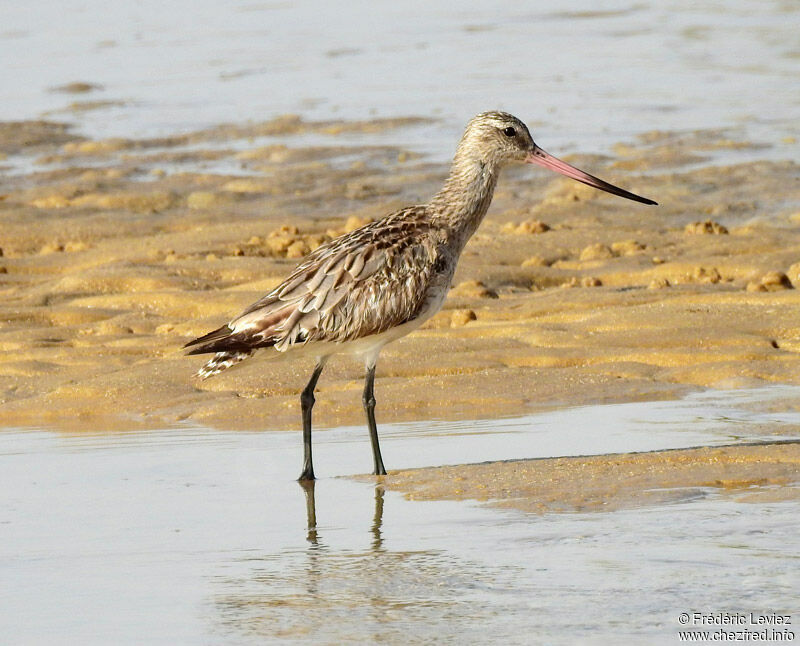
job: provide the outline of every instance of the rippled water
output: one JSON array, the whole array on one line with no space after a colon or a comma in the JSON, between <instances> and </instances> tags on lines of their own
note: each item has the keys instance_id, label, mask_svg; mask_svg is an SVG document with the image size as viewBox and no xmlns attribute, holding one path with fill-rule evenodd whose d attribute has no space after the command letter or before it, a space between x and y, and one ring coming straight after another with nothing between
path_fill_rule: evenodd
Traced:
<instances>
[{"instance_id":1,"label":"rippled water","mask_svg":"<svg viewBox=\"0 0 800 646\"><path fill-rule=\"evenodd\" d=\"M260 120L291 111L313 119L408 115L440 117L434 128L415 128L391 135L392 140L448 159L467 118L485 109L505 108L528 120L541 145L556 151L604 152L612 144L655 129L732 128L732 135L773 145L762 156L793 159L800 121L800 44L800 4L791 0L741 0L721 3L715 0L611 0L599 6L592 0L577 0L566 5L538 2L457 3L425 0L397 3L260 2L245 0L223 3L201 0L117 2L71 1L59 5L37 0L6 4L0 29L0 81L5 89L0 118L28 119L47 111L50 117L75 121L90 136L146 136L184 131L222 122ZM64 95L47 90L76 80L101 84L106 90L86 95ZM105 108L67 110L70 102L111 101ZM742 151L727 150L733 160Z\"/></svg>"},{"instance_id":2,"label":"rippled water","mask_svg":"<svg viewBox=\"0 0 800 646\"><path fill-rule=\"evenodd\" d=\"M617 512L533 515L484 507L473 503L408 501L371 484L334 476L362 472L369 468L369 448L364 428L338 429L316 433L318 481L311 492L293 482L301 460L300 434L283 432L243 433L188 428L140 433L66 435L43 431L0 432L0 609L0 631L6 643L157 644L368 643L376 641L393 644L676 643L680 611L796 611L800 597L796 520L800 505L796 500L747 504L699 488L675 503ZM786 390L710 392L681 401L587 407L498 422L397 425L385 428L384 456L391 468L503 458L654 448L797 436L800 413L772 412L771 397L787 394Z\"/></svg>"}]
</instances>

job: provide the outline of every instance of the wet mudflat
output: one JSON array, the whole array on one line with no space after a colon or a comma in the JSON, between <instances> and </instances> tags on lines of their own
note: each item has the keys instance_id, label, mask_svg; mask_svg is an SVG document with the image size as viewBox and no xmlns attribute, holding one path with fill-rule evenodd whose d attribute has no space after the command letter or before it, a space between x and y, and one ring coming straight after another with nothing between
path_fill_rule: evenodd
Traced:
<instances>
[{"instance_id":1,"label":"wet mudflat","mask_svg":"<svg viewBox=\"0 0 800 646\"><path fill-rule=\"evenodd\" d=\"M304 255L324 242L402 206L427 200L438 188L447 169L400 147L346 144L347 134L368 142L377 133L411 131L425 120L309 121L289 116L255 124L215 127L165 138L90 140L50 123L30 122L0 127L0 144L8 149L11 172L0 177L0 215L3 225L0 266L0 407L5 425L89 428L157 428L183 421L224 429L291 428L299 417L297 394L306 382L310 366L302 362L253 361L204 383L191 380L202 361L182 354L183 343L222 324L280 282ZM800 333L796 322L800 290L797 166L794 162L751 161L721 165L697 163L709 151L750 152L757 144L733 141L721 130L686 133L652 133L621 149L617 159L588 157L570 160L619 184L660 199L662 206L645 208L566 179L538 175L529 168L511 169L502 177L490 213L465 250L443 310L416 333L386 348L377 369L381 422L509 416L558 405L673 398L698 387L746 387L773 382L800 383ZM361 420L359 364L334 360L319 383L318 412L329 426L349 425Z\"/></svg>"},{"instance_id":2,"label":"wet mudflat","mask_svg":"<svg viewBox=\"0 0 800 646\"><path fill-rule=\"evenodd\" d=\"M637 498L631 504L578 512L549 509L526 512L474 502L409 499L372 478L338 476L363 473L371 460L365 429L350 427L317 432L317 483L311 492L293 481L301 459L300 434L283 432L228 432L188 427L180 429L87 434L5 430L0 436L0 518L4 536L0 556L4 577L0 631L14 643L49 643L65 639L85 643L335 643L374 641L389 643L546 643L563 644L613 639L617 643L674 643L680 612L695 609L773 609L790 613L798 605L796 519L800 506L796 478L742 482L729 486L672 483L671 496ZM384 452L394 481L393 468L605 452L627 445L643 451L701 444L708 446L797 439L800 412L774 409L797 392L777 390L710 392L680 401L583 407L494 422L396 424L385 427Z\"/></svg>"}]
</instances>

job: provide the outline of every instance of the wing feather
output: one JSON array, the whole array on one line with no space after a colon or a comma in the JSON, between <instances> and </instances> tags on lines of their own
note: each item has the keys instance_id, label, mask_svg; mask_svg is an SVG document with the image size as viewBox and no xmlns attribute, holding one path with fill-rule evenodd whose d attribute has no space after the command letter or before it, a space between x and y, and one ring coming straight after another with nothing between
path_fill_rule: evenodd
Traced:
<instances>
[{"instance_id":1,"label":"wing feather","mask_svg":"<svg viewBox=\"0 0 800 646\"><path fill-rule=\"evenodd\" d=\"M342 342L376 334L413 319L425 308L433 288L446 289L442 281L449 283L454 266L439 232L426 221L424 207L410 207L367 225L317 248L300 263L285 281L234 319L225 327L213 333L194 342L200 344L196 351L212 352L220 344L228 348L235 337L236 348L273 346L281 352L295 345L316 341ZM453 268L443 272L442 267Z\"/></svg>"},{"instance_id":2,"label":"wing feather","mask_svg":"<svg viewBox=\"0 0 800 646\"><path fill-rule=\"evenodd\" d=\"M352 261L348 266L347 270L353 279L357 279L361 274L365 267L365 260L363 254L352 253Z\"/></svg>"}]
</instances>

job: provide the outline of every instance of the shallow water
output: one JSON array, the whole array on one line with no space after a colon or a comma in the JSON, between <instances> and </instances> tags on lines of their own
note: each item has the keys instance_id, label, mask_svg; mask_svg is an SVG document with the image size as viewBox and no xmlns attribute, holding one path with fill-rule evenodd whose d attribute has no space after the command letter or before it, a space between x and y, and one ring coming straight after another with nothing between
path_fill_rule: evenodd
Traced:
<instances>
[{"instance_id":1,"label":"shallow water","mask_svg":"<svg viewBox=\"0 0 800 646\"><path fill-rule=\"evenodd\" d=\"M555 152L607 152L612 144L651 130L731 128L734 137L771 144L760 157L795 158L798 124L800 53L796 37L800 16L800 4L785 0L717 2L713 0L610 0L599 11L594 0L577 0L566 9L541 2L462 3L419 1L400 3L339 2L334 10L319 0L301 3L237 1L223 4L205 1L103 3L96 0L62 3L54 20L52 3L37 0L5 6L0 37L0 83L5 87L0 119L28 119L40 115L76 122L81 131L92 137L165 135L225 122L263 120L288 111L312 119L418 115L441 118L435 127L410 128L387 136L368 136L368 141L388 141L431 153L441 162L448 158L467 118L484 109L508 109L528 121L542 146ZM74 80L102 84L104 91L73 95L49 91ZM724 148L719 154L736 161L748 151ZM112 105L88 105L99 100Z\"/></svg>"},{"instance_id":2,"label":"shallow water","mask_svg":"<svg viewBox=\"0 0 800 646\"><path fill-rule=\"evenodd\" d=\"M409 501L372 484L334 476L364 472L369 466L369 444L361 427L319 431L315 436L317 480L312 497L294 481L302 457L299 434L287 432L225 432L189 428L147 432L73 435L8 429L0 434L0 566L5 584L0 588L0 633L8 643L156 644L357 643L676 643L680 611L794 611L798 606L797 501L744 503L696 489L671 504L609 513L529 515L466 503ZM774 403L798 389L771 388L746 391L708 392L679 401L584 407L495 422L396 425L384 427L383 454L391 468L497 459L659 448L796 436L800 411L783 411Z\"/></svg>"}]
</instances>

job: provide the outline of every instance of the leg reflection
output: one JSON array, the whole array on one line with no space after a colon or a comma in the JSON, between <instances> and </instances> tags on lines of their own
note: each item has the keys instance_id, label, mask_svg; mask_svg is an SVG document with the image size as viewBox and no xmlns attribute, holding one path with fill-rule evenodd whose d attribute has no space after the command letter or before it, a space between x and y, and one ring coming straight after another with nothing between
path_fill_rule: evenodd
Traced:
<instances>
[{"instance_id":1,"label":"leg reflection","mask_svg":"<svg viewBox=\"0 0 800 646\"><path fill-rule=\"evenodd\" d=\"M306 540L315 547L320 545L319 537L317 529L317 522L315 492L316 480L303 480L298 482L304 493L306 508ZM370 529L373 538L371 546L373 551L381 551L383 542L382 529L385 491L382 485L377 485L374 490L374 510L372 523Z\"/></svg>"},{"instance_id":2,"label":"leg reflection","mask_svg":"<svg viewBox=\"0 0 800 646\"><path fill-rule=\"evenodd\" d=\"M306 540L313 545L318 545L318 539L316 513L315 496L315 480L300 480L299 483L304 492L306 505L307 527L307 531Z\"/></svg>"},{"instance_id":3,"label":"leg reflection","mask_svg":"<svg viewBox=\"0 0 800 646\"><path fill-rule=\"evenodd\" d=\"M373 521L371 528L371 533L373 534L372 551L381 551L383 542L382 533L383 511L384 505L384 496L385 492L383 486L379 485L375 487L375 503Z\"/></svg>"}]
</instances>

